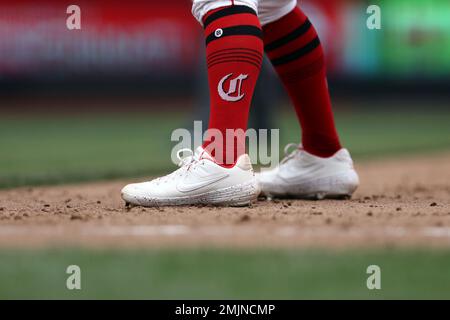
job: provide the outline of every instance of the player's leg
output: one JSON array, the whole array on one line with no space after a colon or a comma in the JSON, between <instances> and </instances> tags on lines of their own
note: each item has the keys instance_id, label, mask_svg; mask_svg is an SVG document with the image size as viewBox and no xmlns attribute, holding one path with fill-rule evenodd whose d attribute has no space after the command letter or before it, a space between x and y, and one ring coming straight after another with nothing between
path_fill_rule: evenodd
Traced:
<instances>
[{"instance_id":1,"label":"player's leg","mask_svg":"<svg viewBox=\"0 0 450 320\"><path fill-rule=\"evenodd\" d=\"M285 1L285 6L274 7L283 0L262 1L261 20L266 24L263 26L265 50L287 90L292 101L302 127L302 143L305 150L317 156L328 157L336 153L341 147L335 125L327 86L325 64L322 46L314 27L304 13L295 5L296 1ZM272 22L269 20L277 18L276 11L278 10L285 14ZM288 8L292 10L285 13Z\"/></svg>"},{"instance_id":2,"label":"player's leg","mask_svg":"<svg viewBox=\"0 0 450 320\"><path fill-rule=\"evenodd\" d=\"M359 182L350 156L347 150L341 148L334 122L327 82L323 49L315 29L309 20L297 5L296 0L262 0L260 6L260 19L263 25L264 40L265 50L283 83L294 105L302 130L302 146L293 151L281 165L275 170L263 173L259 177L263 193L282 196L313 197L331 197L348 196L353 193Z\"/></svg>"},{"instance_id":3,"label":"player's leg","mask_svg":"<svg viewBox=\"0 0 450 320\"><path fill-rule=\"evenodd\" d=\"M237 158L245 152L245 144L244 133L247 128L248 115L255 86L259 75L263 54L262 30L257 15L258 0L230 1L194 0L193 15L203 24L206 43L206 54L208 71L210 102L209 134L206 139L203 146L209 151L219 164L228 167L233 166ZM216 138L216 134L221 135L220 139Z\"/></svg>"},{"instance_id":4,"label":"player's leg","mask_svg":"<svg viewBox=\"0 0 450 320\"><path fill-rule=\"evenodd\" d=\"M245 153L245 134L250 104L261 65L263 53L262 31L256 14L258 0L232 1L194 0L193 9L194 16L204 25L211 107L209 134L203 146L198 148L192 155L180 160L180 169L167 176L147 182L128 185L122 191L122 198L130 204L149 206L204 204L240 206L248 204L256 199L260 191L249 158ZM235 135L236 130L241 133Z\"/></svg>"}]
</instances>

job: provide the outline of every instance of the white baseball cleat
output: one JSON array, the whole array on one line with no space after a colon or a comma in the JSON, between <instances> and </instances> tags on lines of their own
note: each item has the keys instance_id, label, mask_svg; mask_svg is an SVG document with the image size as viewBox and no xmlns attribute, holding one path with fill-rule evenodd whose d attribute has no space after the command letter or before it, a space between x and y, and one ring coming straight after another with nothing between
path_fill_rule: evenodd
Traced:
<instances>
[{"instance_id":1,"label":"white baseball cleat","mask_svg":"<svg viewBox=\"0 0 450 320\"><path fill-rule=\"evenodd\" d=\"M188 149L179 150L178 155L180 168L172 173L148 182L130 184L121 189L122 197L127 204L152 207L157 206L194 205L199 204L223 206L245 206L256 200L260 190L248 155L245 154L239 157L234 167L230 168L225 168L215 163L213 158L200 146L194 153ZM182 159L181 154L187 151L191 153Z\"/></svg>"},{"instance_id":2,"label":"white baseball cleat","mask_svg":"<svg viewBox=\"0 0 450 320\"><path fill-rule=\"evenodd\" d=\"M312 155L294 144L286 145L285 151L286 156L275 169L263 171L256 175L261 189L261 194L269 198L275 197L288 198L314 199L335 198L349 198L354 192L359 184L359 178L353 166L353 162L347 149L341 149L334 156L327 158L323 158ZM288 153L292 146L296 147L294 151Z\"/></svg>"}]
</instances>

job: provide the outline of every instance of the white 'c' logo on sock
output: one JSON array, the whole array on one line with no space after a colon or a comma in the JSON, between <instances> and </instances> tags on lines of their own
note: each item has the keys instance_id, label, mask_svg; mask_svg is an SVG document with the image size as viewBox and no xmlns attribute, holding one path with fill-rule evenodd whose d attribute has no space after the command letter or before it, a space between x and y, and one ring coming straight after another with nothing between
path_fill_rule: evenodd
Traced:
<instances>
[{"instance_id":1,"label":"white 'c' logo on sock","mask_svg":"<svg viewBox=\"0 0 450 320\"><path fill-rule=\"evenodd\" d=\"M248 75L241 74L237 77L234 79L230 80L229 84L230 83L228 92L225 92L224 85L227 80L234 74L232 73L229 74L222 78L218 85L218 92L220 96L223 100L231 102L235 102L239 101L243 99L245 95L244 93L241 93L243 81L248 78Z\"/></svg>"}]
</instances>

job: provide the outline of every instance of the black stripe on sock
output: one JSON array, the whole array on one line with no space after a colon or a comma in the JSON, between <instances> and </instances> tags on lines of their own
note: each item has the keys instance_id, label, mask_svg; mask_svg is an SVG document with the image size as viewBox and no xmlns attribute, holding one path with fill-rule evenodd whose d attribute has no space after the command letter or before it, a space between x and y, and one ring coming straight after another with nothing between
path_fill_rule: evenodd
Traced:
<instances>
[{"instance_id":1,"label":"black stripe on sock","mask_svg":"<svg viewBox=\"0 0 450 320\"><path fill-rule=\"evenodd\" d=\"M257 15L255 11L251 8L247 6L230 6L232 7L225 8L222 10L216 12L207 17L204 22L204 28L205 28L210 24L216 20L230 15L247 13L248 14Z\"/></svg>"},{"instance_id":2,"label":"black stripe on sock","mask_svg":"<svg viewBox=\"0 0 450 320\"><path fill-rule=\"evenodd\" d=\"M291 53L285 55L279 58L273 59L272 62L273 65L276 66L282 65L296 60L307 54L311 52L315 49L320 46L320 41L318 37L316 37L316 38L303 47Z\"/></svg>"},{"instance_id":3,"label":"black stripe on sock","mask_svg":"<svg viewBox=\"0 0 450 320\"><path fill-rule=\"evenodd\" d=\"M259 69L261 68L261 64L259 63L255 63L254 61L245 59L234 59L230 60L223 60L209 64L208 67L209 68L210 68L218 64L224 63L239 62L244 62L252 65Z\"/></svg>"},{"instance_id":4,"label":"black stripe on sock","mask_svg":"<svg viewBox=\"0 0 450 320\"><path fill-rule=\"evenodd\" d=\"M216 63L224 61L242 60L243 59L248 60L260 65L262 62L262 58L257 58L249 56L241 55L237 55L233 56L229 56L217 58L212 60L208 61L208 65L216 64Z\"/></svg>"},{"instance_id":5,"label":"black stripe on sock","mask_svg":"<svg viewBox=\"0 0 450 320\"><path fill-rule=\"evenodd\" d=\"M218 56L227 55L238 53L251 55L263 58L263 54L257 50L252 49L248 48L227 48L229 49L225 49L219 50L207 56L208 59L212 59Z\"/></svg>"},{"instance_id":6,"label":"black stripe on sock","mask_svg":"<svg viewBox=\"0 0 450 320\"><path fill-rule=\"evenodd\" d=\"M235 26L222 29L222 34L218 37L214 34L217 32L212 32L206 39L206 45L215 40L218 40L224 37L231 36L237 36L241 35L250 36L254 36L259 38L262 39L262 30L258 27L250 25L242 25L238 26Z\"/></svg>"},{"instance_id":7,"label":"black stripe on sock","mask_svg":"<svg viewBox=\"0 0 450 320\"><path fill-rule=\"evenodd\" d=\"M208 63L218 59L231 58L240 56L244 56L258 61L262 61L262 55L247 51L243 51L241 50L239 51L234 51L226 53L217 54L213 54L207 57L207 59Z\"/></svg>"},{"instance_id":8,"label":"black stripe on sock","mask_svg":"<svg viewBox=\"0 0 450 320\"><path fill-rule=\"evenodd\" d=\"M302 36L306 33L308 32L312 25L310 21L307 19L302 25L290 33L285 36L270 43L265 46L265 51L269 52L289 43L290 42Z\"/></svg>"}]
</instances>

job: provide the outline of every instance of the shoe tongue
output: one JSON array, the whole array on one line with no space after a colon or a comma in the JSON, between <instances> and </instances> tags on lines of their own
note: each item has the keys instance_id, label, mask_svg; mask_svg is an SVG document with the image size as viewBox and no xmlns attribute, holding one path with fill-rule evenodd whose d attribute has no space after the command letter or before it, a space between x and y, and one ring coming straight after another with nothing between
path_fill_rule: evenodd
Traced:
<instances>
[{"instance_id":1,"label":"shoe tongue","mask_svg":"<svg viewBox=\"0 0 450 320\"><path fill-rule=\"evenodd\" d=\"M194 158L198 160L205 159L207 159L211 161L215 162L213 158L204 148L200 146L195 151Z\"/></svg>"}]
</instances>

